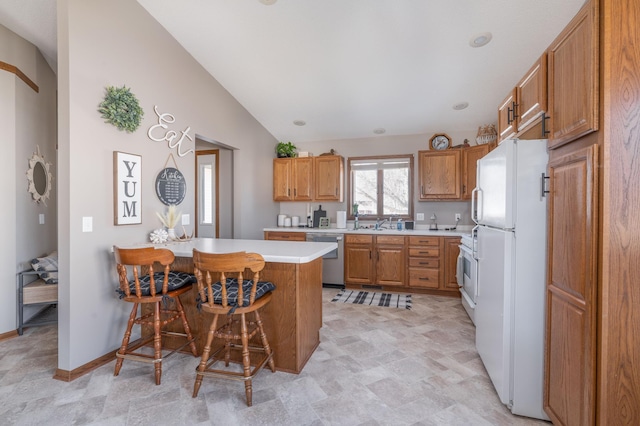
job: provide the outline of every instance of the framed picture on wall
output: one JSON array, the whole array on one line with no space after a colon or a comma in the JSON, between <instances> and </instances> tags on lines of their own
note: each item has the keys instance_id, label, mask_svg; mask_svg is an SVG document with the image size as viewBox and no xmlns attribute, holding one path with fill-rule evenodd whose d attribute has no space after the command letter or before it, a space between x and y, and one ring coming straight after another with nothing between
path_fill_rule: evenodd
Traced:
<instances>
[{"instance_id":1,"label":"framed picture on wall","mask_svg":"<svg viewBox=\"0 0 640 426\"><path fill-rule=\"evenodd\" d=\"M113 155L114 163L114 225L122 225L141 224L141 156L122 152L114 151Z\"/></svg>"}]
</instances>

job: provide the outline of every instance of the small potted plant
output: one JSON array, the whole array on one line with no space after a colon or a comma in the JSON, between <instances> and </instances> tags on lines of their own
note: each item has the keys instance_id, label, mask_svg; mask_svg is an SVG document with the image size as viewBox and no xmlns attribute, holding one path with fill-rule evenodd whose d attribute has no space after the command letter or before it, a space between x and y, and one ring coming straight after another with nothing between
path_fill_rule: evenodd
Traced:
<instances>
[{"instance_id":1,"label":"small potted plant","mask_svg":"<svg viewBox=\"0 0 640 426\"><path fill-rule=\"evenodd\" d=\"M297 155L296 150L297 149L295 145L291 142L282 142L282 141L277 144L276 149L276 153L278 157L294 157Z\"/></svg>"}]
</instances>

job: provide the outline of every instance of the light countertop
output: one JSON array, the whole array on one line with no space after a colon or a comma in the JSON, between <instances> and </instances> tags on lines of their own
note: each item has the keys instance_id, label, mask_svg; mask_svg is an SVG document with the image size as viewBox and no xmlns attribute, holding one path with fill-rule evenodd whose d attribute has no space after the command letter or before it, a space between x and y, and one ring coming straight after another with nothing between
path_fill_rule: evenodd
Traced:
<instances>
[{"instance_id":1,"label":"light countertop","mask_svg":"<svg viewBox=\"0 0 640 426\"><path fill-rule=\"evenodd\" d=\"M210 253L228 253L241 251L254 252L262 255L266 262L281 263L295 263L300 264L310 262L337 248L337 243L313 242L298 242L255 240L229 239L195 238L184 242L174 241L162 244L144 244L171 250L176 257L192 257L193 249Z\"/></svg>"},{"instance_id":2,"label":"light countertop","mask_svg":"<svg viewBox=\"0 0 640 426\"><path fill-rule=\"evenodd\" d=\"M472 227L467 227L459 226L457 230L453 231L447 231L443 229L436 231L431 231L427 229L402 230L388 229L378 230L365 228L356 230L348 227L343 229L335 228L317 228L295 227L282 227L264 228L263 231L274 232L292 232L315 233L355 234L391 235L414 236L438 236L459 237L463 235L469 235L472 231Z\"/></svg>"}]
</instances>

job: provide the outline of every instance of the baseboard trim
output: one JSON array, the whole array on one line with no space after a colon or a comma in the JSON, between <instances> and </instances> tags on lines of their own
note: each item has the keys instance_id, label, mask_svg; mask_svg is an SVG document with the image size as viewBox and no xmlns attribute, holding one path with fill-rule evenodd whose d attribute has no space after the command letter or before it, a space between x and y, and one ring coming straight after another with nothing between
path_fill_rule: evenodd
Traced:
<instances>
[{"instance_id":1,"label":"baseboard trim","mask_svg":"<svg viewBox=\"0 0 640 426\"><path fill-rule=\"evenodd\" d=\"M63 381L70 382L116 359L115 358L116 349L100 357L73 370L69 371L67 370L57 369L53 377L54 379Z\"/></svg>"},{"instance_id":2,"label":"baseboard trim","mask_svg":"<svg viewBox=\"0 0 640 426\"><path fill-rule=\"evenodd\" d=\"M19 336L19 334L17 330L13 330L8 332L0 334L0 341L8 340L9 339Z\"/></svg>"}]
</instances>

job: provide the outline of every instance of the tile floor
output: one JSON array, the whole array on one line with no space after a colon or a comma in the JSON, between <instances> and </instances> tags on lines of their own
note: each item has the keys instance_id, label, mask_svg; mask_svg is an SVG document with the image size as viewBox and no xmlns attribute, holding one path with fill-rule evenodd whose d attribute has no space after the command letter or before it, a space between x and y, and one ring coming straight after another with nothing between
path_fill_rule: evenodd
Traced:
<instances>
[{"instance_id":1,"label":"tile floor","mask_svg":"<svg viewBox=\"0 0 640 426\"><path fill-rule=\"evenodd\" d=\"M163 363L162 385L155 387L151 365L125 361L119 377L113 377L114 361L69 383L51 379L57 365L57 332L54 325L27 329L23 336L0 342L0 425L361 425L539 425L548 423L513 415L500 403L474 347L474 328L457 299L436 296L413 295L413 310L373 307L329 302L338 289L323 289L323 327L321 331L321 343L300 375L263 370L254 381L253 407L246 407L242 383L205 378L197 399L191 397L197 359L188 355L178 354Z\"/></svg>"}]
</instances>

